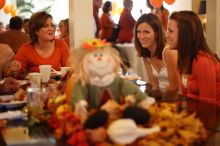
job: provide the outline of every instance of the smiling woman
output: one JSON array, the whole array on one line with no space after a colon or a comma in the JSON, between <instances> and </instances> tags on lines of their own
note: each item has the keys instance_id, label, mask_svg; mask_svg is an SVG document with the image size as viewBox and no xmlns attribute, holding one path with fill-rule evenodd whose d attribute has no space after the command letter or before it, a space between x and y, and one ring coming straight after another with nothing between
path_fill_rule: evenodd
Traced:
<instances>
[{"instance_id":1,"label":"smiling woman","mask_svg":"<svg viewBox=\"0 0 220 146\"><path fill-rule=\"evenodd\" d=\"M155 15L150 13L148 14L143 14L137 21L135 28L135 47L139 55L139 56L143 58L147 74L148 74L149 82L152 88L149 88L150 90L146 92L152 96L158 96L159 91L166 92L175 92L179 90L180 83L179 80L179 74L177 68L177 52L176 50L172 50L168 47L165 47L164 33L163 31L162 24L158 17Z\"/></svg>"}]
</instances>

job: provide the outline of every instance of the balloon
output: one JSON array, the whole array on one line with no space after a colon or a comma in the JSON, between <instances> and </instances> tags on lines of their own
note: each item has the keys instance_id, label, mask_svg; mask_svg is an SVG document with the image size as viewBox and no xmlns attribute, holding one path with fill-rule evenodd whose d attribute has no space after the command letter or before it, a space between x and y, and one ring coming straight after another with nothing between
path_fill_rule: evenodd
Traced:
<instances>
[{"instance_id":1,"label":"balloon","mask_svg":"<svg viewBox=\"0 0 220 146\"><path fill-rule=\"evenodd\" d=\"M5 3L5 0L0 0L0 9L4 7Z\"/></svg>"},{"instance_id":2,"label":"balloon","mask_svg":"<svg viewBox=\"0 0 220 146\"><path fill-rule=\"evenodd\" d=\"M117 13L120 14L122 13L123 9L122 7L121 7L117 9Z\"/></svg>"},{"instance_id":3,"label":"balloon","mask_svg":"<svg viewBox=\"0 0 220 146\"><path fill-rule=\"evenodd\" d=\"M151 5L155 8L160 8L162 5L162 0L150 0Z\"/></svg>"},{"instance_id":4,"label":"balloon","mask_svg":"<svg viewBox=\"0 0 220 146\"><path fill-rule=\"evenodd\" d=\"M12 17L17 15L17 11L18 10L14 9L13 10L12 9L10 13Z\"/></svg>"},{"instance_id":5,"label":"balloon","mask_svg":"<svg viewBox=\"0 0 220 146\"><path fill-rule=\"evenodd\" d=\"M13 4L9 5L11 6L11 11L15 9L16 9L15 5Z\"/></svg>"},{"instance_id":6,"label":"balloon","mask_svg":"<svg viewBox=\"0 0 220 146\"><path fill-rule=\"evenodd\" d=\"M4 6L3 10L7 15L11 10L11 5L7 5L5 6Z\"/></svg>"},{"instance_id":7,"label":"balloon","mask_svg":"<svg viewBox=\"0 0 220 146\"><path fill-rule=\"evenodd\" d=\"M164 0L166 3L170 5L174 3L176 1L174 0Z\"/></svg>"}]
</instances>

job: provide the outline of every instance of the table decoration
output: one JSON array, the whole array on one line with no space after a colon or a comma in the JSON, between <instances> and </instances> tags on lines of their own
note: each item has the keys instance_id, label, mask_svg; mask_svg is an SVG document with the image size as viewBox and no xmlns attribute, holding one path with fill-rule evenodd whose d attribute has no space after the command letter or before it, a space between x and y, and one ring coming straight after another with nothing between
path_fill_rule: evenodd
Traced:
<instances>
[{"instance_id":1,"label":"table decoration","mask_svg":"<svg viewBox=\"0 0 220 146\"><path fill-rule=\"evenodd\" d=\"M195 113L189 113L185 110L180 110L177 104L167 103L156 103L147 109L150 115L150 119L142 125L138 124L138 127L149 128L159 126L161 130L152 134L142 137L137 138L131 143L123 146L129 146L133 145L138 146L166 145L176 146L177 145L198 145L206 140L207 134L202 122L197 118L196 119ZM118 110L117 116L113 121L112 119L98 127L90 129L86 128L82 119L73 112L70 107L65 101L66 99L65 95L60 95L55 97L50 101L45 102L44 109L40 112L33 114L36 119L31 119L34 120L38 119L38 123L46 123L56 139L69 146L88 146L92 145L97 146L118 146L118 144L114 144L114 142L110 140L106 131L111 123L119 119L124 118L122 115L125 109L123 104L119 105L121 110ZM101 141L93 141L92 136L95 135L100 135L101 132L105 139ZM89 116L88 118L99 110L90 109L88 112ZM97 123L99 119L95 118L95 122Z\"/></svg>"}]
</instances>

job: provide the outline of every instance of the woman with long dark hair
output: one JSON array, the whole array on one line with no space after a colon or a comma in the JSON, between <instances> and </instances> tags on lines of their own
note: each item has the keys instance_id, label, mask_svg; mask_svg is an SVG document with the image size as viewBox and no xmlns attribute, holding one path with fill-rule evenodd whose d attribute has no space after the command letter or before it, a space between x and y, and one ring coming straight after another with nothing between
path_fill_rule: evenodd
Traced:
<instances>
[{"instance_id":1,"label":"woman with long dark hair","mask_svg":"<svg viewBox=\"0 0 220 146\"><path fill-rule=\"evenodd\" d=\"M181 11L179 12L175 12L171 14L168 24L167 42L171 48L178 50L178 69L182 75L182 85L183 93L192 98L220 104L220 63L217 57L212 52L208 46L205 38L204 33L203 27L200 19L197 14L192 11Z\"/></svg>"}]
</instances>

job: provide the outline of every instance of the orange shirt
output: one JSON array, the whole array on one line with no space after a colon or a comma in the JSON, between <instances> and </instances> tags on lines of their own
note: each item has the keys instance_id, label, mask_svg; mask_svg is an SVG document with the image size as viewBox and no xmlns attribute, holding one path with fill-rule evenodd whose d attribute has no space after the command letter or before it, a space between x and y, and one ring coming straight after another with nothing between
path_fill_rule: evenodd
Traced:
<instances>
[{"instance_id":1,"label":"orange shirt","mask_svg":"<svg viewBox=\"0 0 220 146\"><path fill-rule=\"evenodd\" d=\"M217 62L212 59L211 56L206 53L202 52L199 52L195 60L194 58L192 69L192 73L189 75L187 85L186 83L186 88L183 88L183 91L185 91L187 96L192 98L206 101L218 104L219 106L220 104L220 62Z\"/></svg>"},{"instance_id":2,"label":"orange shirt","mask_svg":"<svg viewBox=\"0 0 220 146\"><path fill-rule=\"evenodd\" d=\"M69 36L68 36L63 39L66 43L69 49L70 49L70 47Z\"/></svg>"},{"instance_id":3,"label":"orange shirt","mask_svg":"<svg viewBox=\"0 0 220 146\"><path fill-rule=\"evenodd\" d=\"M68 47L64 41L62 40L54 39L55 47L53 54L50 57L46 58L42 58L36 51L34 47L31 43L27 43L22 46L18 51L16 55L15 55L13 59L14 61L18 61L21 65L21 69L23 70L26 69L28 73L29 72L39 72L39 67L37 66L44 64L48 64L52 65L53 68L57 70L60 70L60 67L65 66L66 66L67 60L69 56L69 51Z\"/></svg>"},{"instance_id":4,"label":"orange shirt","mask_svg":"<svg viewBox=\"0 0 220 146\"><path fill-rule=\"evenodd\" d=\"M112 39L112 35L114 24L113 20L112 20L111 16L104 12L103 12L100 19L101 24L100 37L101 39L105 39L110 40Z\"/></svg>"}]
</instances>

